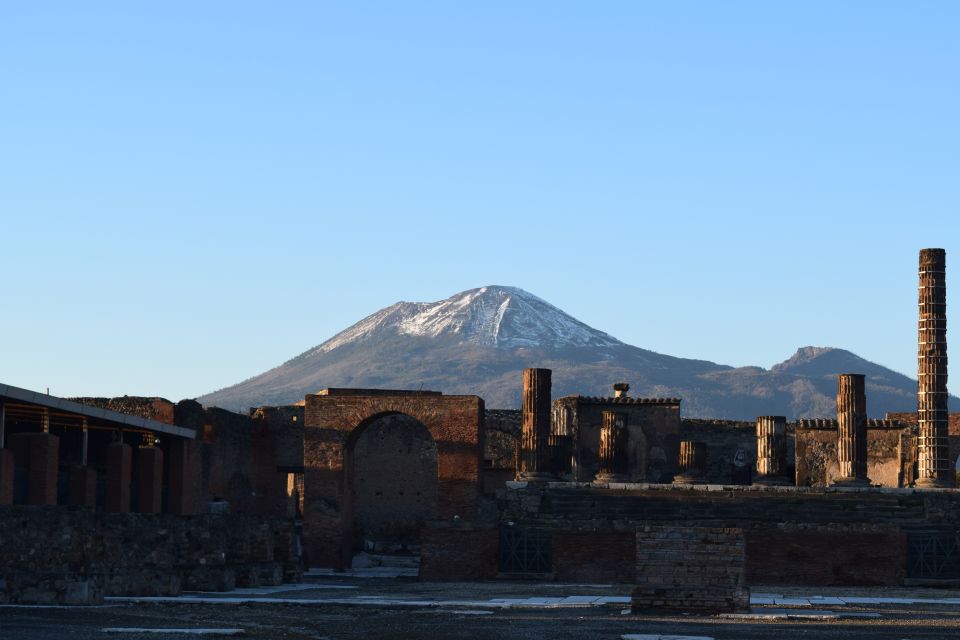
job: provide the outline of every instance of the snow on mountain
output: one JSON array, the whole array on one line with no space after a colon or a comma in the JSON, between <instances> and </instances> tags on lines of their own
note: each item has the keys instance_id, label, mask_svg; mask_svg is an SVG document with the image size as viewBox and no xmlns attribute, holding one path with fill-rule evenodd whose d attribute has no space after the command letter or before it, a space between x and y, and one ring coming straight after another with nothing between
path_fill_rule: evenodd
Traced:
<instances>
[{"instance_id":1,"label":"snow on mountain","mask_svg":"<svg viewBox=\"0 0 960 640\"><path fill-rule=\"evenodd\" d=\"M327 353L347 344L363 342L380 334L430 337L453 336L461 343L509 348L522 347L596 347L620 345L620 341L579 321L538 297L517 287L488 286L462 292L442 301L430 303L399 302L364 319L317 347L313 353Z\"/></svg>"}]
</instances>

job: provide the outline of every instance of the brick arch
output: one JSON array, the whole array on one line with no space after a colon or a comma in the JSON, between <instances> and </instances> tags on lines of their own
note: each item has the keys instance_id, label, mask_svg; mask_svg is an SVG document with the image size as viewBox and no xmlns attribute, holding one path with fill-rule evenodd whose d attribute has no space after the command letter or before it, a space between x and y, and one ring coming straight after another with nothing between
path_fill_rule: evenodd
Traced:
<instances>
[{"instance_id":1,"label":"brick arch","mask_svg":"<svg viewBox=\"0 0 960 640\"><path fill-rule=\"evenodd\" d=\"M305 400L304 459L304 540L306 559L310 566L348 568L352 552L352 519L347 498L349 488L346 470L349 443L356 439L365 426L386 415L403 414L423 423L436 443L438 452L438 494L437 517L442 520L457 516L466 521L475 519L480 493L480 472L482 456L482 426L484 407L482 399L476 396L447 396L434 392L422 392L346 389L330 389L315 395L308 395Z\"/></svg>"}]
</instances>

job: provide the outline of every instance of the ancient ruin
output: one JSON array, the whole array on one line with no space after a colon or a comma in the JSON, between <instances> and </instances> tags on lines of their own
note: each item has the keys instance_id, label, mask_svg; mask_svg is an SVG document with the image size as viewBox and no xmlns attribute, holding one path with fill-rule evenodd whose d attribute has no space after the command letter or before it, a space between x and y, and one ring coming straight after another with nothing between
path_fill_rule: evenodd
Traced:
<instances>
[{"instance_id":1,"label":"ancient ruin","mask_svg":"<svg viewBox=\"0 0 960 640\"><path fill-rule=\"evenodd\" d=\"M447 396L438 391L330 388L307 395L301 405L257 408L246 414L157 398L81 398L69 400L0 385L0 534L28 526L38 532L0 550L0 602L100 602L105 596L134 593L177 594L186 589L224 589L299 580L306 567L343 571L388 561L409 563L423 580L523 579L634 583L633 610L736 611L748 605L748 585L887 585L960 578L960 563L924 556L955 543L960 521L960 493L923 490L951 486L952 461L960 452L960 416L947 415L944 251L921 251L918 413L867 418L869 379L855 372L837 375L836 419L760 416L753 422L683 418L680 398L631 398L627 382L614 383L612 397L574 395L551 398L551 369L529 368L516 381L522 392L522 411L487 409L479 395ZM79 553L91 528L125 551ZM64 530L63 550L84 560L65 564L48 541Z\"/></svg>"}]
</instances>

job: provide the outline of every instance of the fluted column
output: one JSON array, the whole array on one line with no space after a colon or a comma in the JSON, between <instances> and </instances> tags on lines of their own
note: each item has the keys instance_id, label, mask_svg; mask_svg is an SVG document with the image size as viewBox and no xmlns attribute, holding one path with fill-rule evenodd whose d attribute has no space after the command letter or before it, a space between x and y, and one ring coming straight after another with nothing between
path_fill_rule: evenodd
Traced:
<instances>
[{"instance_id":1,"label":"fluted column","mask_svg":"<svg viewBox=\"0 0 960 640\"><path fill-rule=\"evenodd\" d=\"M833 484L868 485L867 470L867 420L865 386L865 376L861 374L839 374L838 379L837 410L838 440L837 448L838 456L839 476Z\"/></svg>"},{"instance_id":2,"label":"fluted column","mask_svg":"<svg viewBox=\"0 0 960 640\"><path fill-rule=\"evenodd\" d=\"M522 425L521 444L522 451L520 478L524 480L548 480L552 478L550 463L551 456L549 445L551 414L551 369L528 368L524 370L523 377Z\"/></svg>"},{"instance_id":3,"label":"fluted column","mask_svg":"<svg viewBox=\"0 0 960 640\"><path fill-rule=\"evenodd\" d=\"M789 481L786 475L787 466L786 462L786 416L758 416L756 423L757 451L757 483L774 485L787 484Z\"/></svg>"},{"instance_id":4,"label":"fluted column","mask_svg":"<svg viewBox=\"0 0 960 640\"><path fill-rule=\"evenodd\" d=\"M945 252L941 249L922 249L919 258L918 383L918 419L919 427L918 450L918 487L953 487L953 467L949 458L948 431L946 315Z\"/></svg>"},{"instance_id":5,"label":"fluted column","mask_svg":"<svg viewBox=\"0 0 960 640\"><path fill-rule=\"evenodd\" d=\"M674 479L674 484L687 484L702 483L706 478L706 470L707 446L704 442L681 441L679 450L678 467L679 474Z\"/></svg>"},{"instance_id":6,"label":"fluted column","mask_svg":"<svg viewBox=\"0 0 960 640\"><path fill-rule=\"evenodd\" d=\"M601 415L602 420L600 432L600 446L599 450L600 468L595 480L599 482L626 482L628 478L628 468L629 462L627 418L626 414L618 413L611 411L603 411Z\"/></svg>"}]
</instances>

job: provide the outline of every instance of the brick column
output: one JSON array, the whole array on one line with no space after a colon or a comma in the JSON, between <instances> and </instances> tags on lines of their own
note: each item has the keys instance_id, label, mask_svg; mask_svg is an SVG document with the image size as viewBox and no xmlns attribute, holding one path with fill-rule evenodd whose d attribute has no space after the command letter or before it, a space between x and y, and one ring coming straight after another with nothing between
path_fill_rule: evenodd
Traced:
<instances>
[{"instance_id":1,"label":"brick column","mask_svg":"<svg viewBox=\"0 0 960 640\"><path fill-rule=\"evenodd\" d=\"M160 513L162 509L163 451L155 446L138 447L138 496L139 512L144 513Z\"/></svg>"},{"instance_id":2,"label":"brick column","mask_svg":"<svg viewBox=\"0 0 960 640\"><path fill-rule=\"evenodd\" d=\"M97 474L95 469L84 466L77 466L71 470L69 482L69 505L74 506L92 508L96 508L96 492Z\"/></svg>"},{"instance_id":3,"label":"brick column","mask_svg":"<svg viewBox=\"0 0 960 640\"><path fill-rule=\"evenodd\" d=\"M0 505L9 505L13 503L14 484L15 472L15 464L13 452L9 449L0 449Z\"/></svg>"},{"instance_id":4,"label":"brick column","mask_svg":"<svg viewBox=\"0 0 960 640\"><path fill-rule=\"evenodd\" d=\"M673 480L674 484L692 484L704 482L706 475L707 446L704 442L681 441L679 449L678 469L679 473Z\"/></svg>"},{"instance_id":5,"label":"brick column","mask_svg":"<svg viewBox=\"0 0 960 640\"><path fill-rule=\"evenodd\" d=\"M918 487L949 487L954 485L954 468L949 458L948 427L946 312L945 255L944 249L922 249L919 258L918 383L918 413L919 429L918 452Z\"/></svg>"},{"instance_id":6,"label":"brick column","mask_svg":"<svg viewBox=\"0 0 960 640\"><path fill-rule=\"evenodd\" d=\"M865 389L865 376L861 374L839 374L838 379L837 412L838 438L837 443L839 471L834 484L868 486L867 469L867 436L866 427L867 419Z\"/></svg>"},{"instance_id":7,"label":"brick column","mask_svg":"<svg viewBox=\"0 0 960 640\"><path fill-rule=\"evenodd\" d=\"M194 515L197 511L197 473L196 441L178 438L173 438L165 441L168 457L168 509L170 513L177 515Z\"/></svg>"},{"instance_id":8,"label":"brick column","mask_svg":"<svg viewBox=\"0 0 960 640\"><path fill-rule=\"evenodd\" d=\"M523 380L522 427L522 447L520 480L544 481L552 479L549 444L551 409L551 370L547 369L529 368L524 370Z\"/></svg>"},{"instance_id":9,"label":"brick column","mask_svg":"<svg viewBox=\"0 0 960 640\"><path fill-rule=\"evenodd\" d=\"M601 415L600 444L599 452L600 464L600 470L594 481L598 482L628 482L628 467L629 463L628 442L627 415L610 411L603 411Z\"/></svg>"},{"instance_id":10,"label":"brick column","mask_svg":"<svg viewBox=\"0 0 960 640\"><path fill-rule=\"evenodd\" d=\"M786 454L786 416L758 416L756 423L757 447L757 484L778 485L788 484L790 481L785 476L787 467Z\"/></svg>"},{"instance_id":11,"label":"brick column","mask_svg":"<svg viewBox=\"0 0 960 640\"><path fill-rule=\"evenodd\" d=\"M28 500L30 505L56 505L58 500L57 482L58 478L59 456L59 437L46 433L32 433L27 435L28 447Z\"/></svg>"},{"instance_id":12,"label":"brick column","mask_svg":"<svg viewBox=\"0 0 960 640\"><path fill-rule=\"evenodd\" d=\"M105 506L105 511L126 513L130 511L130 490L132 463L132 447L118 441L107 445L107 464Z\"/></svg>"}]
</instances>

